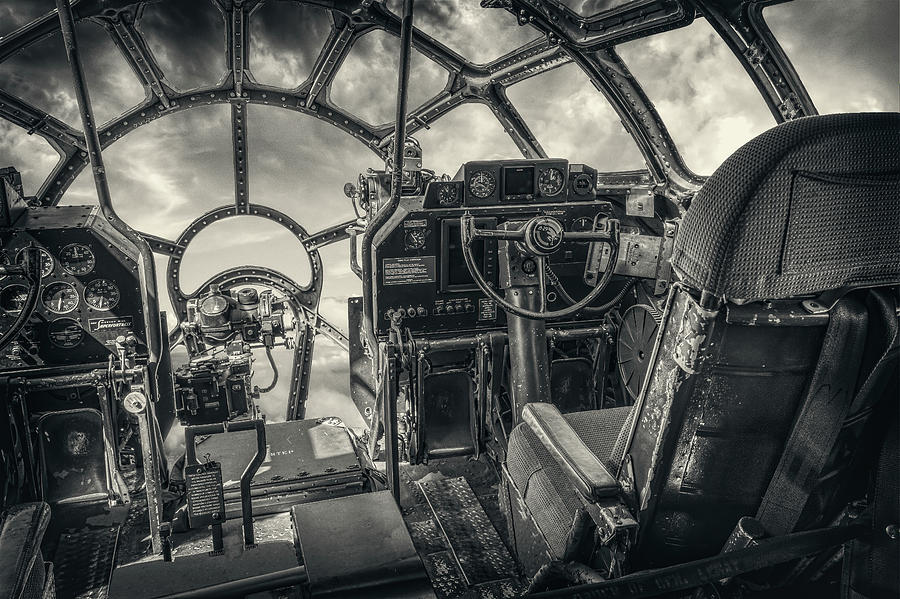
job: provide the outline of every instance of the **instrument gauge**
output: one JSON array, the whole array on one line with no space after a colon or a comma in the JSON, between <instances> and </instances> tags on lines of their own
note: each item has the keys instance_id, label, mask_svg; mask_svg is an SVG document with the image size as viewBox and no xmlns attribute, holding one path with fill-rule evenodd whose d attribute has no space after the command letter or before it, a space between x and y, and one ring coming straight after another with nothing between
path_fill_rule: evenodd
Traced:
<instances>
[{"instance_id":1,"label":"instrument gauge","mask_svg":"<svg viewBox=\"0 0 900 599\"><path fill-rule=\"evenodd\" d=\"M62 314L70 312L76 308L79 302L79 294L71 284L64 282L54 282L44 288L41 297L42 302L46 309L57 314Z\"/></svg>"},{"instance_id":2,"label":"instrument gauge","mask_svg":"<svg viewBox=\"0 0 900 599\"><path fill-rule=\"evenodd\" d=\"M0 251L0 265L5 266L9 266L11 263L9 256L4 252ZM0 280L6 278L6 275L0 276Z\"/></svg>"},{"instance_id":3,"label":"instrument gauge","mask_svg":"<svg viewBox=\"0 0 900 599\"><path fill-rule=\"evenodd\" d=\"M106 279L95 279L86 285L84 291L84 299L87 305L96 310L105 311L111 310L117 306L120 300L121 296L120 290L114 282Z\"/></svg>"},{"instance_id":4,"label":"instrument gauge","mask_svg":"<svg viewBox=\"0 0 900 599\"><path fill-rule=\"evenodd\" d=\"M71 349L76 347L82 343L85 335L85 331L77 321L71 318L60 318L50 323L48 327L47 332L50 342L56 346L65 349Z\"/></svg>"},{"instance_id":5,"label":"instrument gauge","mask_svg":"<svg viewBox=\"0 0 900 599\"><path fill-rule=\"evenodd\" d=\"M551 167L540 171L538 181L538 188L542 195L547 196L554 196L560 193L564 186L565 181L563 173L560 169Z\"/></svg>"},{"instance_id":6,"label":"instrument gauge","mask_svg":"<svg viewBox=\"0 0 900 599\"><path fill-rule=\"evenodd\" d=\"M217 316L223 314L228 308L228 302L224 296L216 294L217 295L210 295L200 301L199 306L199 311L206 316Z\"/></svg>"},{"instance_id":7,"label":"instrument gauge","mask_svg":"<svg viewBox=\"0 0 900 599\"><path fill-rule=\"evenodd\" d=\"M13 284L5 287L0 291L0 309L9 314L18 314L24 306L28 293L26 286L19 284Z\"/></svg>"},{"instance_id":8,"label":"instrument gauge","mask_svg":"<svg viewBox=\"0 0 900 599\"><path fill-rule=\"evenodd\" d=\"M42 248L39 248L39 252L41 257L41 262L40 269L42 278L46 278L52 273L54 265L54 261L51 255L47 251ZM23 249L18 252L16 259L16 264L23 265L25 261L25 250Z\"/></svg>"},{"instance_id":9,"label":"instrument gauge","mask_svg":"<svg viewBox=\"0 0 900 599\"><path fill-rule=\"evenodd\" d=\"M406 249L420 249L425 246L426 240L426 232L422 229L411 229L406 232L404 238L404 242Z\"/></svg>"},{"instance_id":10,"label":"instrument gauge","mask_svg":"<svg viewBox=\"0 0 900 599\"><path fill-rule=\"evenodd\" d=\"M486 198L492 195L496 188L496 179L490 172L482 170L474 173L469 180L469 191L476 197L482 199Z\"/></svg>"},{"instance_id":11,"label":"instrument gauge","mask_svg":"<svg viewBox=\"0 0 900 599\"><path fill-rule=\"evenodd\" d=\"M88 246L83 244L73 243L62 248L59 254L59 258L60 264L65 271L74 275L82 275L90 273L94 269L95 263L95 257L92 251Z\"/></svg>"},{"instance_id":12,"label":"instrument gauge","mask_svg":"<svg viewBox=\"0 0 900 599\"><path fill-rule=\"evenodd\" d=\"M438 189L438 204L441 206L458 206L458 195L457 186L450 184L446 184L444 185L440 185Z\"/></svg>"}]
</instances>

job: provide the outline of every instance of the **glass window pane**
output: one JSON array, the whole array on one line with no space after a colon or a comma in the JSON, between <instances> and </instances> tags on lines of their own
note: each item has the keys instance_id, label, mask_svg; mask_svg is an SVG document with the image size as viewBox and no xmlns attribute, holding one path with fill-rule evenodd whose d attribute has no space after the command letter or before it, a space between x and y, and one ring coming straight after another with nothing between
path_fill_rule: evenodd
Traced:
<instances>
[{"instance_id":1,"label":"glass window pane","mask_svg":"<svg viewBox=\"0 0 900 599\"><path fill-rule=\"evenodd\" d=\"M646 168L643 157L633 139L625 129L615 111L582 70L576 64L568 64L519 83L506 90L508 97L526 122L549 157L565 158L572 162L581 162L603 171L620 171Z\"/></svg>"},{"instance_id":2,"label":"glass window pane","mask_svg":"<svg viewBox=\"0 0 900 599\"><path fill-rule=\"evenodd\" d=\"M395 116L400 44L398 37L383 31L374 31L357 40L333 81L330 97L334 104L349 111L371 124L380 124L392 122ZM442 90L447 83L448 75L447 71L414 49L411 56L408 96L408 105L411 110L422 104Z\"/></svg>"},{"instance_id":3,"label":"glass window pane","mask_svg":"<svg viewBox=\"0 0 900 599\"><path fill-rule=\"evenodd\" d=\"M867 0L863 2L847 2L839 0L797 0L765 8L763 15L767 24L791 61L820 113L880 111L900 111L900 87L898 83L898 68L900 64L900 4L895 0Z\"/></svg>"},{"instance_id":4,"label":"glass window pane","mask_svg":"<svg viewBox=\"0 0 900 599\"><path fill-rule=\"evenodd\" d=\"M755 86L731 51L705 19L697 18L692 25L617 46L618 51L655 106L688 167L700 175L710 175L731 153L750 139L775 125L773 117Z\"/></svg>"},{"instance_id":5,"label":"glass window pane","mask_svg":"<svg viewBox=\"0 0 900 599\"><path fill-rule=\"evenodd\" d=\"M292 89L297 87L306 80L332 28L332 21L327 11L318 8L285 2L267 2L252 13L250 21L250 42L249 63L255 80L262 84Z\"/></svg>"}]
</instances>

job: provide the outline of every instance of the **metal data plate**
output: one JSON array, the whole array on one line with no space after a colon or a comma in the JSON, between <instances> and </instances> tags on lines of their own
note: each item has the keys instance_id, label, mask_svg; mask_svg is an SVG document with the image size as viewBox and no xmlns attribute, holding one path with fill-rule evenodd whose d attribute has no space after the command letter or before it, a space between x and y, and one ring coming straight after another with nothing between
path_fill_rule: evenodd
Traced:
<instances>
[{"instance_id":1,"label":"metal data plate","mask_svg":"<svg viewBox=\"0 0 900 599\"><path fill-rule=\"evenodd\" d=\"M188 507L188 518L192 528L201 527L223 521L225 517L225 504L221 466L213 461L203 464L187 465L184 469Z\"/></svg>"},{"instance_id":2,"label":"metal data plate","mask_svg":"<svg viewBox=\"0 0 900 599\"><path fill-rule=\"evenodd\" d=\"M619 254L615 272L620 275L652 279L656 278L663 237L657 236L621 233L620 238Z\"/></svg>"}]
</instances>

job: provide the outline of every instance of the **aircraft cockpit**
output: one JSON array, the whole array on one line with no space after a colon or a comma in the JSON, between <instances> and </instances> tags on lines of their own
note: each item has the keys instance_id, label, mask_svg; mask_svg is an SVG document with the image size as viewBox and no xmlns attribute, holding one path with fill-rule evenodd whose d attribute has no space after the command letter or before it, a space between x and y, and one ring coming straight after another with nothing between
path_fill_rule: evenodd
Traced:
<instances>
[{"instance_id":1,"label":"aircraft cockpit","mask_svg":"<svg viewBox=\"0 0 900 599\"><path fill-rule=\"evenodd\" d=\"M540 597L719 599L814 596L857 599L897 596L900 549L898 502L900 323L900 109L896 93L897 54L870 48L867 65L827 54L861 46L898 18L896 3L875 1L849 9L801 0L385 0L212 0L200 3L60 0L0 5L0 137L0 201L0 595L14 599L108 597L169 599L418 597L437 599ZM867 84L868 97L837 104L838 83L797 39L820 42L832 68ZM737 90L752 91L760 105L752 109ZM507 145L488 141L489 122Z\"/></svg>"}]
</instances>

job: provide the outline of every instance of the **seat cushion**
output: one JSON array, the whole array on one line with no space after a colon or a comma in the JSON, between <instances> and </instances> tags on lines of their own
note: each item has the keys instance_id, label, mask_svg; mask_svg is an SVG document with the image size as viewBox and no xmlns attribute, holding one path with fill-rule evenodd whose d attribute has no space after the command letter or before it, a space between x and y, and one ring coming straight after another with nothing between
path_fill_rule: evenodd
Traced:
<instances>
[{"instance_id":1,"label":"seat cushion","mask_svg":"<svg viewBox=\"0 0 900 599\"><path fill-rule=\"evenodd\" d=\"M522 423L513 429L509 439L506 465L512 482L523 498L535 522L549 543L551 552L556 559L563 559L566 547L566 541L573 523L575 513L582 505L577 493L556 461L543 445L528 425ZM607 470L615 476L624 451L627 423L632 412L631 406L566 414L563 416L592 452L600 458Z\"/></svg>"}]
</instances>

